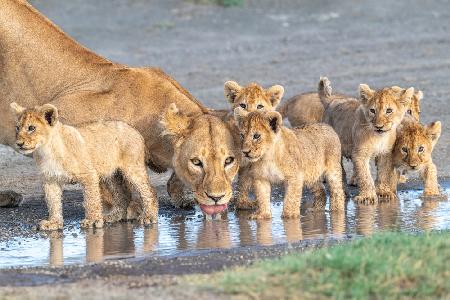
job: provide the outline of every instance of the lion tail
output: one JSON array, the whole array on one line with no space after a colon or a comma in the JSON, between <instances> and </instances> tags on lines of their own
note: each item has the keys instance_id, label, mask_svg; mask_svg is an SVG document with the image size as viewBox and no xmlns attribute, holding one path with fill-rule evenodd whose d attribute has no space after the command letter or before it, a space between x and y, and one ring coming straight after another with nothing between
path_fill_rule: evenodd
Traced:
<instances>
[{"instance_id":1,"label":"lion tail","mask_svg":"<svg viewBox=\"0 0 450 300\"><path fill-rule=\"evenodd\" d=\"M332 97L332 90L331 83L327 77L321 77L318 84L318 93L321 101L324 108L327 108L333 100Z\"/></svg>"}]
</instances>

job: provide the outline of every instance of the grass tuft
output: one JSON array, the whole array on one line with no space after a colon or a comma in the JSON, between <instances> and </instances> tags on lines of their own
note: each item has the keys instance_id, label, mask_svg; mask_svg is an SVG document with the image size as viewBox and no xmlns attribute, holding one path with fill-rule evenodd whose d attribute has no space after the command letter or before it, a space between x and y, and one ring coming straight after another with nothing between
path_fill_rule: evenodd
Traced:
<instances>
[{"instance_id":1,"label":"grass tuft","mask_svg":"<svg viewBox=\"0 0 450 300\"><path fill-rule=\"evenodd\" d=\"M208 288L228 294L242 294L257 298L354 298L358 299L377 298L445 298L450 296L450 231L414 235L399 233L382 233L347 244L301 253L286 256L279 259L262 261L249 268L238 268L227 271L214 276L208 278Z\"/></svg>"}]
</instances>

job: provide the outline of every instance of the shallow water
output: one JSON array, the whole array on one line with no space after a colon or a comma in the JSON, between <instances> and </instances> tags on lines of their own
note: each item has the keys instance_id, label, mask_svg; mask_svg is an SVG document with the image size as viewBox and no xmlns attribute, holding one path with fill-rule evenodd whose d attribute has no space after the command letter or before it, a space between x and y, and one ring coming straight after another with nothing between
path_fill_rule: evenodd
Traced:
<instances>
[{"instance_id":1,"label":"shallow water","mask_svg":"<svg viewBox=\"0 0 450 300\"><path fill-rule=\"evenodd\" d=\"M193 211L182 216L168 217L161 216L158 224L147 228L130 223L121 223L98 230L85 231L73 226L67 226L63 232L52 232L48 236L22 239L0 243L0 268L28 266L57 266L84 263L94 263L106 260L133 257L175 255L198 249L230 248L257 245L268 245L329 237L338 238L347 235L358 235L365 236L381 230L396 230L410 232L446 229L450 229L450 202L442 199L420 199L421 191L417 190L399 191L400 200L390 203L381 203L377 205L357 205L352 201L348 202L345 214L326 211L318 213L303 209L301 219L293 220L281 220L282 202L272 203L273 219L265 221L251 221L247 219L249 212L237 212L231 211L220 221L205 221L200 211ZM449 195L450 187L446 187L445 194ZM304 207L309 207L307 202Z\"/></svg>"}]
</instances>

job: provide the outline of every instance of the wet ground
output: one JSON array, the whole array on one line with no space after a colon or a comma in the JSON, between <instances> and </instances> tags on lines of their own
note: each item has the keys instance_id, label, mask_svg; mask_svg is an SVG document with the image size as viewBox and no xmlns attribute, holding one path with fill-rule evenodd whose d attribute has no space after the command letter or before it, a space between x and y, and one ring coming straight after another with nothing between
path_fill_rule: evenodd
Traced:
<instances>
[{"instance_id":1,"label":"wet ground","mask_svg":"<svg viewBox=\"0 0 450 300\"><path fill-rule=\"evenodd\" d=\"M231 210L218 221L206 221L200 211L195 209L183 211L173 209L167 206L162 207L158 224L148 227L144 227L128 222L119 223L95 230L80 230L78 215L82 215L81 193L76 192L66 194L66 205L65 209L66 223L64 231L47 233L36 231L36 222L45 215L45 206L43 201L25 201L20 208L7 208L0 210L0 226L8 228L15 222L17 231L13 237L0 239L0 268L44 266L59 266L76 264L97 263L109 260L131 258L166 257L182 255L190 255L215 249L267 246L304 241L331 239L336 240L369 235L380 230L395 230L409 232L450 229L450 203L447 199L450 189L450 182L442 182L444 198L421 199L421 191L413 186L399 192L399 201L374 205L357 205L352 201L348 201L345 214L326 210L322 212L313 212L309 210L311 199L306 196L300 219L283 220L281 216L282 206L282 192L276 189L272 202L273 220L248 221L248 212ZM26 216L19 211L41 211L31 219L21 219ZM33 209L35 203L41 206Z\"/></svg>"}]
</instances>

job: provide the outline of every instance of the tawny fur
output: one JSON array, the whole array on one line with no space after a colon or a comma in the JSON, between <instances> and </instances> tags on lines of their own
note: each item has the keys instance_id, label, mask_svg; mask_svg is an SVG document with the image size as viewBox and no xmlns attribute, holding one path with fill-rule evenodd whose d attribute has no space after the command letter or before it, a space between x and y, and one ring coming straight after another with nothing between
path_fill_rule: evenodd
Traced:
<instances>
[{"instance_id":1,"label":"tawny fur","mask_svg":"<svg viewBox=\"0 0 450 300\"><path fill-rule=\"evenodd\" d=\"M359 193L354 199L358 202L374 203L378 202L377 190L370 171L370 160L379 158L379 178L378 195L390 200L396 197L388 186L395 175L390 173L392 161L392 151L396 136L396 128L401 122L406 112L410 107L410 103L414 92L414 88L404 89L395 86L374 91L366 84L360 84L360 101L352 98L335 97L331 95L331 85L328 79L325 77L320 79L318 94L325 109L323 120L334 128L340 139L343 156L352 160L354 167L355 177L359 186Z\"/></svg>"},{"instance_id":2,"label":"tawny fur","mask_svg":"<svg viewBox=\"0 0 450 300\"><path fill-rule=\"evenodd\" d=\"M301 128L290 129L282 126L282 116L277 112L273 111L261 112L257 111L249 113L240 108L235 108L235 115L242 137L241 151L248 162L248 175L251 179L259 209L250 218L259 219L271 218L270 199L272 183L285 183L285 192L283 214L283 218L298 218L300 214L300 208L303 186L310 187L315 197L314 208L319 209L324 209L326 201L326 193L322 182L322 178L326 179L330 188L330 209L344 211L345 197L342 184L341 157L339 138L330 126L322 123L307 125Z\"/></svg>"},{"instance_id":3,"label":"tawny fur","mask_svg":"<svg viewBox=\"0 0 450 300\"><path fill-rule=\"evenodd\" d=\"M11 103L11 107L17 118L16 135L16 146L21 153L32 154L42 175L45 198L49 212L49 218L40 222L40 228L46 230L54 230L63 228L62 201L62 188L64 183L79 183L83 186L84 196L85 219L81 223L83 227L102 227L104 220L102 212L102 203L100 191L100 182L109 180L116 172L120 172L129 183L139 192L142 202L142 210L141 223L148 224L157 221L158 205L156 193L149 183L145 162L145 147L143 138L137 131L122 121L110 121L90 123L76 128L59 122L57 107L47 104L30 109L23 108L15 103ZM124 211L115 211L114 215L118 214L120 219L126 212L126 206L122 203L109 203Z\"/></svg>"},{"instance_id":4,"label":"tawny fur","mask_svg":"<svg viewBox=\"0 0 450 300\"><path fill-rule=\"evenodd\" d=\"M85 48L72 39L25 1L11 0L1 0L0 5L0 27L2 31L0 35L0 64L1 68L0 85L6 88L0 89L0 143L15 146L14 118L9 112L9 104L20 99L21 106L30 107L51 103L61 109L61 118L65 124L73 126L103 120L120 120L137 129L144 138L146 149L146 162L154 171L163 172L169 168L173 168L173 156L174 150L169 136L161 134L164 129L159 126L160 117L167 109L170 103L174 102L180 111L189 116L209 120L208 110L173 79L158 68L143 67L137 68L111 62ZM183 190L180 180L174 174L170 187ZM176 194L172 200L175 207L186 201L183 195ZM217 139L218 147L207 154L213 159L216 149L228 146ZM120 179L115 176L110 181L122 186L117 190L127 190ZM196 182L185 182L186 188L191 188ZM207 165L204 172L214 172ZM201 141L202 136L192 138ZM229 183L222 181L222 186ZM29 51L32 44L33 50Z\"/></svg>"},{"instance_id":5,"label":"tawny fur","mask_svg":"<svg viewBox=\"0 0 450 300\"><path fill-rule=\"evenodd\" d=\"M397 130L397 137L393 151L393 165L397 170L401 174L405 172L420 172L424 185L424 196L435 196L440 194L437 178L437 169L432 160L432 152L441 134L441 122L437 121L427 125L423 125L414 119L405 117L405 118ZM396 189L397 183L393 182L393 189Z\"/></svg>"},{"instance_id":6,"label":"tawny fur","mask_svg":"<svg viewBox=\"0 0 450 300\"><path fill-rule=\"evenodd\" d=\"M232 196L232 182L239 168L239 153L235 146L235 141L228 126L223 121L216 117L211 115L206 115L200 118L183 114L173 102L168 108L161 117L160 122L163 129L163 135L170 138L175 150L172 164L177 175L177 179L183 183L191 186L196 200L200 205L218 205L227 204L230 200ZM215 202L212 197L220 197L219 201ZM170 191L177 192L175 187Z\"/></svg>"},{"instance_id":7,"label":"tawny fur","mask_svg":"<svg viewBox=\"0 0 450 300\"><path fill-rule=\"evenodd\" d=\"M324 108L317 92L310 92L294 96L283 102L277 107L277 111L285 118L287 118L292 127L298 127L307 124L320 122L323 120ZM420 90L415 93L411 100L411 105L406 114L414 117L418 122L420 117L420 102L423 97L423 93ZM354 99L351 96L340 94L333 94L333 98Z\"/></svg>"},{"instance_id":8,"label":"tawny fur","mask_svg":"<svg viewBox=\"0 0 450 300\"><path fill-rule=\"evenodd\" d=\"M225 97L231 105L231 109L226 118L231 128L236 141L239 142L239 130L233 116L235 108L239 107L248 112L259 111L271 111L275 109L281 100L284 94L284 88L280 85L275 85L267 89L256 83L251 83L244 87L240 86L236 81L227 81L224 85L224 93ZM239 169L236 208L241 209L248 209L255 206L255 201L249 201L248 197L251 189L251 181L247 173L247 166L245 161L241 159L241 164Z\"/></svg>"}]
</instances>

